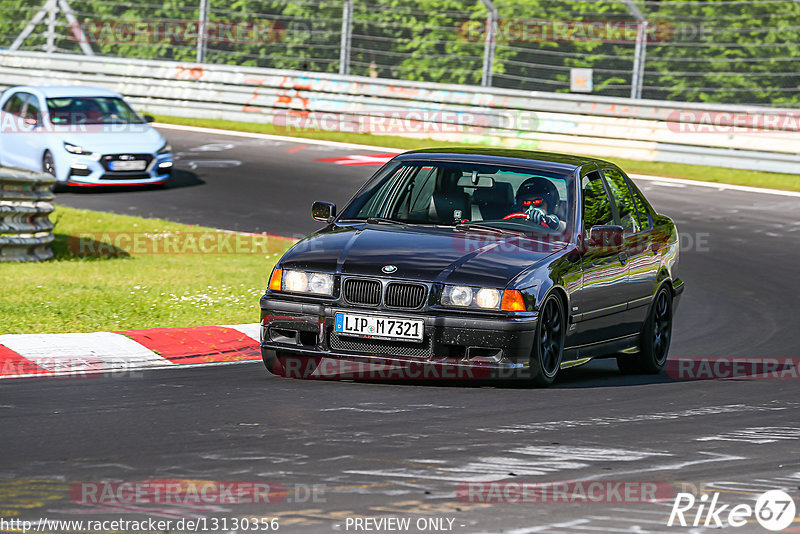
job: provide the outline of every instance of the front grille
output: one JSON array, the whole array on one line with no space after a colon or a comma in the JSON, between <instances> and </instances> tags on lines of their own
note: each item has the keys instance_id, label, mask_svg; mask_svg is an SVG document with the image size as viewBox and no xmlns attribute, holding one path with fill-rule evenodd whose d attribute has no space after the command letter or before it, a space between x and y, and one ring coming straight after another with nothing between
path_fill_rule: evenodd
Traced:
<instances>
[{"instance_id":1,"label":"front grille","mask_svg":"<svg viewBox=\"0 0 800 534\"><path fill-rule=\"evenodd\" d=\"M385 297L385 304L389 307L414 309L420 307L424 301L427 289L424 285L392 282L388 284Z\"/></svg>"},{"instance_id":2,"label":"front grille","mask_svg":"<svg viewBox=\"0 0 800 534\"><path fill-rule=\"evenodd\" d=\"M404 342L352 337L331 333L329 342L331 350L335 352L344 352L362 354L368 356L384 356L418 358L431 358L433 353L431 336L426 336L426 340L422 343L408 343Z\"/></svg>"},{"instance_id":3,"label":"front grille","mask_svg":"<svg viewBox=\"0 0 800 534\"><path fill-rule=\"evenodd\" d=\"M344 297L349 303L373 306L377 306L380 302L381 298L381 284L378 280L358 279L347 279L344 283Z\"/></svg>"}]
</instances>

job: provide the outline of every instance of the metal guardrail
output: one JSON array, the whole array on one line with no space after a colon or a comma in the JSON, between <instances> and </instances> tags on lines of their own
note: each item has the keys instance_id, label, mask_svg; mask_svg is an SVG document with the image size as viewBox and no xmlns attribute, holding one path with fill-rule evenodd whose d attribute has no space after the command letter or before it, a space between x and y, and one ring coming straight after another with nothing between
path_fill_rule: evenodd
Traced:
<instances>
[{"instance_id":1,"label":"metal guardrail","mask_svg":"<svg viewBox=\"0 0 800 534\"><path fill-rule=\"evenodd\" d=\"M606 157L695 164L795 174L800 167L800 114L792 110L643 100L462 86L220 65L0 51L0 79L4 85L41 84L72 84L104 86L126 95L138 108L157 114L251 122L321 126L323 122L335 125L329 129L430 138L437 140L577 153ZM388 128L379 119L394 116L396 128Z\"/></svg>"},{"instance_id":2,"label":"metal guardrail","mask_svg":"<svg viewBox=\"0 0 800 534\"><path fill-rule=\"evenodd\" d=\"M54 225L48 216L55 210L52 201L54 197L52 189L56 178L48 174L38 173L6 167L0 167L0 262L45 261L53 258L53 253L49 246L55 240L52 231Z\"/></svg>"}]
</instances>

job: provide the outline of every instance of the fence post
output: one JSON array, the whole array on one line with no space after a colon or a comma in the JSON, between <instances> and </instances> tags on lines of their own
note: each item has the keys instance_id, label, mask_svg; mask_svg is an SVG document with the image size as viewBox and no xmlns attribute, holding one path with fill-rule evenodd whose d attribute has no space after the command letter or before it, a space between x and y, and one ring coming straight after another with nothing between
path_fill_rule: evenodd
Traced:
<instances>
[{"instance_id":1,"label":"fence post","mask_svg":"<svg viewBox=\"0 0 800 534\"><path fill-rule=\"evenodd\" d=\"M631 15L637 20L637 30L634 53L631 83L631 99L641 99L646 55L647 29L648 23L645 17L641 11L632 0L622 0Z\"/></svg>"},{"instance_id":2,"label":"fence post","mask_svg":"<svg viewBox=\"0 0 800 534\"><path fill-rule=\"evenodd\" d=\"M55 52L55 43L57 35L56 27L58 7L56 1L54 0L46 4L47 12L47 22L46 43L45 52L51 54Z\"/></svg>"},{"instance_id":3,"label":"fence post","mask_svg":"<svg viewBox=\"0 0 800 534\"><path fill-rule=\"evenodd\" d=\"M345 75L349 74L350 64L350 58L352 35L353 11L353 0L343 0L342 24L340 53L339 70L339 75Z\"/></svg>"},{"instance_id":4,"label":"fence post","mask_svg":"<svg viewBox=\"0 0 800 534\"><path fill-rule=\"evenodd\" d=\"M204 63L206 59L207 49L207 25L209 17L209 0L200 0L200 4L198 22L198 34L196 58L196 63Z\"/></svg>"},{"instance_id":5,"label":"fence post","mask_svg":"<svg viewBox=\"0 0 800 534\"><path fill-rule=\"evenodd\" d=\"M492 84L492 76L498 26L498 12L492 0L481 0L488 11L487 19L482 72L481 86L489 88Z\"/></svg>"}]
</instances>

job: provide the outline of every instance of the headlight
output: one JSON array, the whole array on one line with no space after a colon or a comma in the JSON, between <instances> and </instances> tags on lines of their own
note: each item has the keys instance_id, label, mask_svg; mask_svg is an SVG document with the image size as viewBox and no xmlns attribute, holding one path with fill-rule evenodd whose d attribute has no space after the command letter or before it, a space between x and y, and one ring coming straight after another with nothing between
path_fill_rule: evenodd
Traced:
<instances>
[{"instance_id":1,"label":"headlight","mask_svg":"<svg viewBox=\"0 0 800 534\"><path fill-rule=\"evenodd\" d=\"M478 291L478 292L475 298L475 302L479 307L493 309L497 308L500 303L501 298L500 293L498 290L483 288Z\"/></svg>"},{"instance_id":2,"label":"headlight","mask_svg":"<svg viewBox=\"0 0 800 534\"><path fill-rule=\"evenodd\" d=\"M157 153L160 154L164 154L172 152L172 147L170 143L166 142L165 142L164 146L163 146L159 149Z\"/></svg>"},{"instance_id":3,"label":"headlight","mask_svg":"<svg viewBox=\"0 0 800 534\"><path fill-rule=\"evenodd\" d=\"M500 305L502 296L502 291L496 289L486 288L474 288L466 286L445 286L442 297L441 303L446 306L469 307L476 307L486 309L498 309Z\"/></svg>"},{"instance_id":4,"label":"headlight","mask_svg":"<svg viewBox=\"0 0 800 534\"><path fill-rule=\"evenodd\" d=\"M315 294L324 295L332 295L333 291L333 274L313 273L295 270L287 270L282 272L281 281L281 290L290 292Z\"/></svg>"},{"instance_id":5,"label":"headlight","mask_svg":"<svg viewBox=\"0 0 800 534\"><path fill-rule=\"evenodd\" d=\"M64 149L73 154L91 156L93 153L84 149L80 146L65 142L64 143Z\"/></svg>"}]
</instances>

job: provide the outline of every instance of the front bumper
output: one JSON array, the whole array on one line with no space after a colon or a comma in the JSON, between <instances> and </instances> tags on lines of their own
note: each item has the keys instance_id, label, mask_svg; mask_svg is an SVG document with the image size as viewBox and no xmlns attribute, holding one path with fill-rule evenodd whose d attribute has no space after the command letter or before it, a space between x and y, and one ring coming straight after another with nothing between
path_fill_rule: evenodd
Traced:
<instances>
[{"instance_id":1,"label":"front bumper","mask_svg":"<svg viewBox=\"0 0 800 534\"><path fill-rule=\"evenodd\" d=\"M140 155L147 158L146 168L138 171L115 171L111 169L107 158L114 158L114 155L90 156L67 154L60 165L58 161L56 166L65 168L64 183L71 186L117 186L140 185L154 185L163 184L169 181L172 175L173 167L172 154L146 154Z\"/></svg>"},{"instance_id":2,"label":"front bumper","mask_svg":"<svg viewBox=\"0 0 800 534\"><path fill-rule=\"evenodd\" d=\"M344 307L336 303L309 303L264 296L261 300L261 351L265 362L275 374L292 377L380 379L454 379L525 378L530 372L530 356L536 329L537 315L532 313L521 317L477 317L456 312L427 311L409 312ZM389 341L340 335L334 332L334 317L337 312L399 316L424 320L424 339L422 343Z\"/></svg>"}]
</instances>

